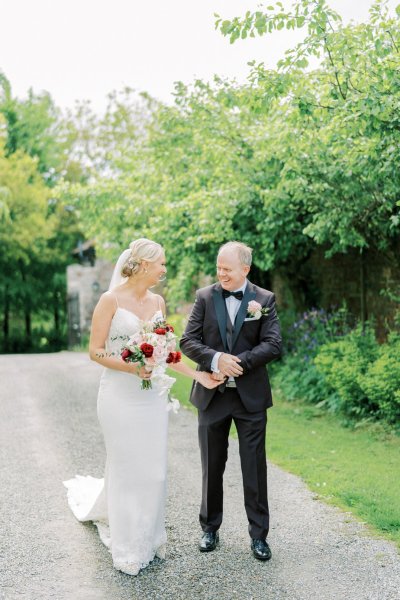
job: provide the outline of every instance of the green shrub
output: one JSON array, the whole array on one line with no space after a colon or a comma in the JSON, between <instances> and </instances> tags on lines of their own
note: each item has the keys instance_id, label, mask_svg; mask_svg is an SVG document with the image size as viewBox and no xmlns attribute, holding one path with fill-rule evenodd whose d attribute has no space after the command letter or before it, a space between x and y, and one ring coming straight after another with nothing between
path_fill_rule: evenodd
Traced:
<instances>
[{"instance_id":1,"label":"green shrub","mask_svg":"<svg viewBox=\"0 0 400 600\"><path fill-rule=\"evenodd\" d=\"M322 345L327 342L342 336L350 330L350 315L344 307L336 311L328 312L322 309L313 309L303 313L293 322L289 326L288 319L284 319L283 336L285 353L283 360L278 363L273 363L269 368L274 379L274 385L280 389L285 397L290 401L301 399L306 402L320 406L332 411L337 410L339 399L334 389L328 385L323 375L316 367L313 360Z\"/></svg>"},{"instance_id":2,"label":"green shrub","mask_svg":"<svg viewBox=\"0 0 400 600\"><path fill-rule=\"evenodd\" d=\"M392 335L386 344L379 345L375 338L374 331L371 326L366 327L364 333L359 325L356 329L340 340L321 346L314 360L314 364L324 380L330 393L334 391L338 399L337 410L354 419L376 418L383 419L393 424L400 418L400 340L399 336Z\"/></svg>"},{"instance_id":3,"label":"green shrub","mask_svg":"<svg viewBox=\"0 0 400 600\"><path fill-rule=\"evenodd\" d=\"M326 408L332 411L336 410L339 401L337 395L333 389L328 386L323 376L317 369L312 360L302 362L297 355L287 355L282 363L278 364L273 364L269 368L273 377L274 387L277 387L288 401L293 401L300 400Z\"/></svg>"},{"instance_id":4,"label":"green shrub","mask_svg":"<svg viewBox=\"0 0 400 600\"><path fill-rule=\"evenodd\" d=\"M347 334L354 326L354 320L347 310L345 306L335 311L328 312L323 309L312 309L303 313L293 322L288 327L286 315L284 315L282 330L285 350L289 353L298 355L300 360L306 362L315 355L322 344L332 341Z\"/></svg>"},{"instance_id":5,"label":"green shrub","mask_svg":"<svg viewBox=\"0 0 400 600\"><path fill-rule=\"evenodd\" d=\"M375 361L369 364L365 374L359 378L359 385L366 395L378 408L378 417L391 423L400 422L400 335L392 334L389 338L388 342L379 347L378 352L378 356Z\"/></svg>"},{"instance_id":6,"label":"green shrub","mask_svg":"<svg viewBox=\"0 0 400 600\"><path fill-rule=\"evenodd\" d=\"M373 324L367 324L363 330L359 324L351 329L348 315L345 309L341 309L335 313L327 313L321 310L312 310L305 313L286 330L286 353L282 361L269 367L274 380L274 386L280 389L288 401L301 400L343 415L351 421L378 419L393 425L400 422L400 334L391 333L387 343L379 344L376 339Z\"/></svg>"}]
</instances>

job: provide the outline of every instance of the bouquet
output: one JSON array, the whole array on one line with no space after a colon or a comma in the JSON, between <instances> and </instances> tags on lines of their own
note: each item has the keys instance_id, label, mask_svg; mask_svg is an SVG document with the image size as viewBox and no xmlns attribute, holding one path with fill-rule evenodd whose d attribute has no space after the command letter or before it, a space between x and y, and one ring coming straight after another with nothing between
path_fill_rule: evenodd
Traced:
<instances>
[{"instance_id":1,"label":"bouquet","mask_svg":"<svg viewBox=\"0 0 400 600\"><path fill-rule=\"evenodd\" d=\"M174 333L174 328L163 320L159 320L154 322L143 322L141 330L128 338L122 349L121 358L126 362L135 362L143 366L156 377L161 386L162 390L170 388L175 380L165 375L164 372L167 364L176 363L180 362L181 358L181 353L176 350L176 336ZM151 379L142 379L141 389L152 389L152 384Z\"/></svg>"}]
</instances>

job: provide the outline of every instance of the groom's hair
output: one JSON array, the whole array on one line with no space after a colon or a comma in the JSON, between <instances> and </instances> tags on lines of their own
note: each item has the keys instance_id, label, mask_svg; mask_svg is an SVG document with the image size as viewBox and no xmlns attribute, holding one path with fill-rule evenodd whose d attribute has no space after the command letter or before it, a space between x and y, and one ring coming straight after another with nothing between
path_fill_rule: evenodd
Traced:
<instances>
[{"instance_id":1,"label":"groom's hair","mask_svg":"<svg viewBox=\"0 0 400 600\"><path fill-rule=\"evenodd\" d=\"M241 264L246 265L250 267L252 263L252 248L248 246L241 242L235 241L231 241L226 243L219 248L218 254L220 254L223 250L228 249L236 250L238 256Z\"/></svg>"}]
</instances>

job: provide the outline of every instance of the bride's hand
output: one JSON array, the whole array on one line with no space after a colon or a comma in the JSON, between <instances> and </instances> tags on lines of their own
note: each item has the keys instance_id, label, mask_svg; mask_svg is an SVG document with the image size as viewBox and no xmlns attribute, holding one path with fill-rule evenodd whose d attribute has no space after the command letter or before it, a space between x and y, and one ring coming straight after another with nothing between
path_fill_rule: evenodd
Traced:
<instances>
[{"instance_id":1,"label":"bride's hand","mask_svg":"<svg viewBox=\"0 0 400 600\"><path fill-rule=\"evenodd\" d=\"M153 370L156 365L155 361L153 357L150 357L145 359L145 364L144 366L140 368L139 374L138 376L142 379L151 379Z\"/></svg>"},{"instance_id":2,"label":"bride's hand","mask_svg":"<svg viewBox=\"0 0 400 600\"><path fill-rule=\"evenodd\" d=\"M195 379L203 386L209 389L213 389L217 387L221 384L223 380L217 380L212 377L211 373L210 373L203 371L197 371L196 374Z\"/></svg>"},{"instance_id":3,"label":"bride's hand","mask_svg":"<svg viewBox=\"0 0 400 600\"><path fill-rule=\"evenodd\" d=\"M152 374L152 366L150 365L141 366L140 363L128 363L130 367L129 371L134 375L135 375L141 379L150 379Z\"/></svg>"}]
</instances>

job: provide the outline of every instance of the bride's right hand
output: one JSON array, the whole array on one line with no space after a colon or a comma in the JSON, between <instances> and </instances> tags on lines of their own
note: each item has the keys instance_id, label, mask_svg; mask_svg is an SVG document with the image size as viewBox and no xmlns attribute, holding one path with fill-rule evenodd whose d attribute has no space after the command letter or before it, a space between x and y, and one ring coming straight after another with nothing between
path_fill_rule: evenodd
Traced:
<instances>
[{"instance_id":1,"label":"bride's right hand","mask_svg":"<svg viewBox=\"0 0 400 600\"><path fill-rule=\"evenodd\" d=\"M142 366L138 363L128 363L129 367L129 372L134 375L135 375L141 379L150 379L152 374L152 370L151 368L150 370L148 365Z\"/></svg>"},{"instance_id":2,"label":"bride's right hand","mask_svg":"<svg viewBox=\"0 0 400 600\"><path fill-rule=\"evenodd\" d=\"M197 371L196 374L195 378L200 384L208 389L213 389L219 386L224 381L214 379L210 373L203 371Z\"/></svg>"}]
</instances>

